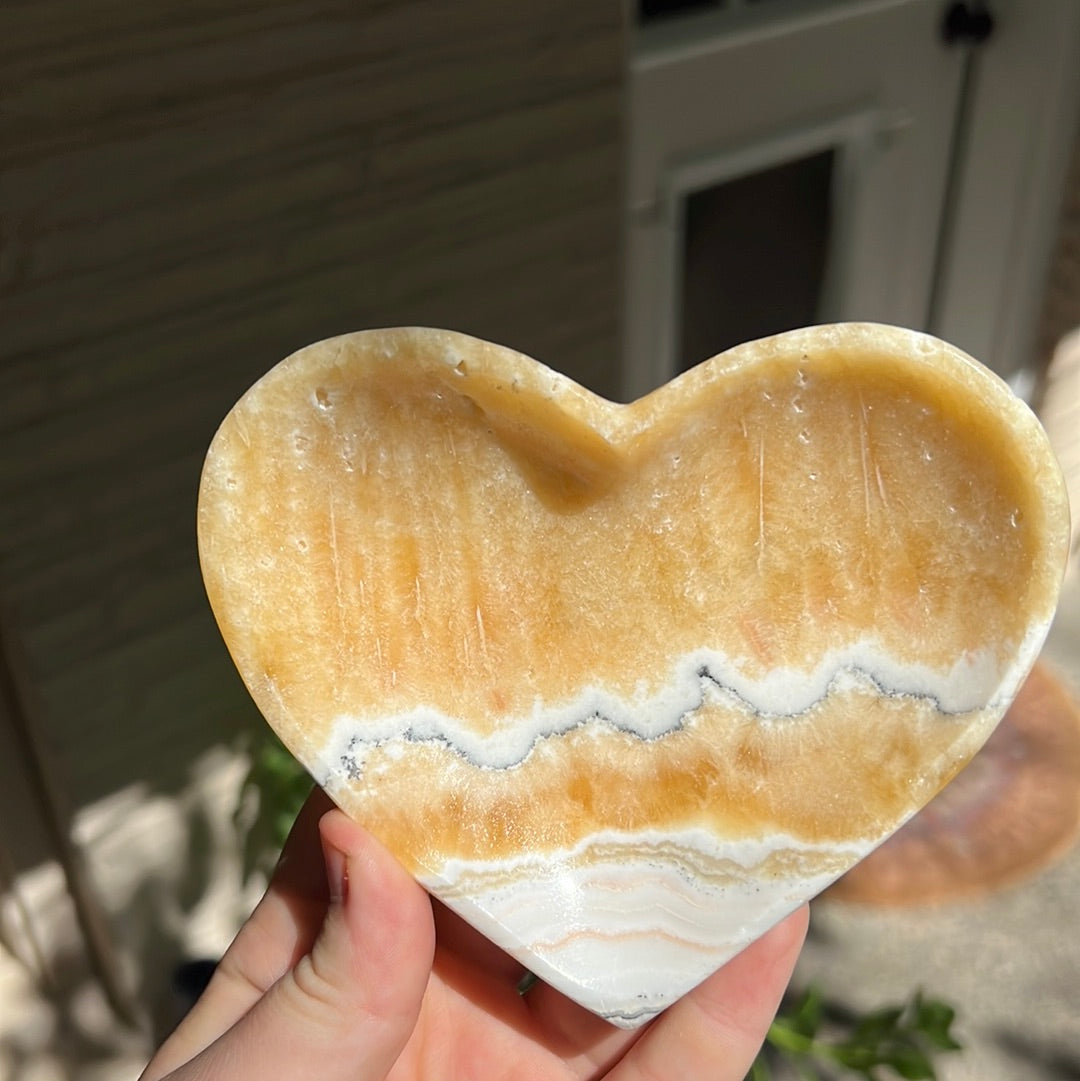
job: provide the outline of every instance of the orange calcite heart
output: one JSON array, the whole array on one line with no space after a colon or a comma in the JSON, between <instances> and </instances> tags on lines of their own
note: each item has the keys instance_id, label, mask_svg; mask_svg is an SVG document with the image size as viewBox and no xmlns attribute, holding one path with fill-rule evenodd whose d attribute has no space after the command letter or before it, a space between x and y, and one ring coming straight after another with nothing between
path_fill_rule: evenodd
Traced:
<instances>
[{"instance_id":1,"label":"orange calcite heart","mask_svg":"<svg viewBox=\"0 0 1080 1081\"><path fill-rule=\"evenodd\" d=\"M426 887L546 981L615 1023L632 1027L656 1014L895 831L969 760L995 727L1036 656L1053 614L1066 553L1068 516L1062 478L1037 421L1000 380L956 349L920 333L851 323L792 332L727 351L631 405L613 405L517 352L451 332L413 328L359 333L316 344L286 359L253 387L224 420L206 459L199 506L200 553L209 598L234 660L264 716L335 801L380 837Z\"/></svg>"}]
</instances>

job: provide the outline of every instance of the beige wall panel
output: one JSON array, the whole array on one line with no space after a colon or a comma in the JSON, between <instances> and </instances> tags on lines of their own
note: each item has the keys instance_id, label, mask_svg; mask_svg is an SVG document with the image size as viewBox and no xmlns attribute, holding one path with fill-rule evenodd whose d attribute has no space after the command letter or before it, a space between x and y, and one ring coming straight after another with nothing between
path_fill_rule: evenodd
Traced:
<instances>
[{"instance_id":1,"label":"beige wall panel","mask_svg":"<svg viewBox=\"0 0 1080 1081\"><path fill-rule=\"evenodd\" d=\"M201 456L219 420L246 386L273 363L310 340L366 326L423 323L464 329L530 352L604 392L615 388L623 48L622 7L616 0L508 5L496 0L377 2L318 0L128 3L51 0L8 6L0 16L0 589L12 605L43 707L43 736L75 809L139 780L160 793L180 789L198 755L254 719L203 601L194 547L194 505Z\"/></svg>"}]
</instances>

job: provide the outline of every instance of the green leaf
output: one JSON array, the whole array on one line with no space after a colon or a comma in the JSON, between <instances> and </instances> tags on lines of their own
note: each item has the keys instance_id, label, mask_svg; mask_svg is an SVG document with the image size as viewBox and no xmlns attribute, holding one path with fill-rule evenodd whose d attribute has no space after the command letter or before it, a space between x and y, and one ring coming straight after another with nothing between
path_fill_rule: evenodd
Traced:
<instances>
[{"instance_id":1,"label":"green leaf","mask_svg":"<svg viewBox=\"0 0 1080 1081\"><path fill-rule=\"evenodd\" d=\"M893 1049L885 1064L892 1068L899 1076L909 1081L935 1081L936 1075L927 1055L916 1046L910 1044L905 1046L899 1046Z\"/></svg>"},{"instance_id":2,"label":"green leaf","mask_svg":"<svg viewBox=\"0 0 1080 1081\"><path fill-rule=\"evenodd\" d=\"M243 872L246 879L256 871L268 872L275 862L295 819L312 788L310 776L268 728L251 741L249 771L242 785L240 799L234 817L234 824L243 838Z\"/></svg>"},{"instance_id":3,"label":"green leaf","mask_svg":"<svg viewBox=\"0 0 1080 1081\"><path fill-rule=\"evenodd\" d=\"M832 1031L838 1026L824 1023L842 1012L828 1006L821 991L812 987L786 1012L777 1015L766 1038L772 1055L784 1060L791 1071L804 1081L823 1081L838 1077L837 1071L869 1081L887 1081L886 1075L906 1081L935 1081L936 1076L931 1056L933 1052L958 1050L959 1046L948 1033L956 1013L949 1005L916 993L908 1003L876 1010L847 1022L848 1033ZM751 1074L752 1081L767 1081L771 1073ZM760 1059L764 1070L769 1070L764 1051Z\"/></svg>"},{"instance_id":4,"label":"green leaf","mask_svg":"<svg viewBox=\"0 0 1080 1081\"><path fill-rule=\"evenodd\" d=\"M961 1046L951 1035L950 1028L955 1019L955 1010L947 1004L933 999L924 999L920 992L916 997L914 1003L914 1024L918 1031L937 1049L947 1051L961 1050Z\"/></svg>"},{"instance_id":5,"label":"green leaf","mask_svg":"<svg viewBox=\"0 0 1080 1081\"><path fill-rule=\"evenodd\" d=\"M791 1027L797 1032L811 1038L815 1037L821 1025L823 1000L820 990L816 986L811 985L798 1003L790 1020Z\"/></svg>"},{"instance_id":6,"label":"green leaf","mask_svg":"<svg viewBox=\"0 0 1080 1081\"><path fill-rule=\"evenodd\" d=\"M813 1047L813 1040L795 1028L791 1017L784 1015L777 1017L771 1025L767 1034L767 1041L776 1048L794 1055L798 1055L810 1053Z\"/></svg>"},{"instance_id":7,"label":"green leaf","mask_svg":"<svg viewBox=\"0 0 1080 1081\"><path fill-rule=\"evenodd\" d=\"M904 1012L905 1008L901 1006L885 1008L868 1014L861 1019L854 1031L852 1040L870 1043L894 1032Z\"/></svg>"},{"instance_id":8,"label":"green leaf","mask_svg":"<svg viewBox=\"0 0 1080 1081\"><path fill-rule=\"evenodd\" d=\"M764 1055L760 1053L752 1065L746 1081L772 1081L772 1072Z\"/></svg>"}]
</instances>

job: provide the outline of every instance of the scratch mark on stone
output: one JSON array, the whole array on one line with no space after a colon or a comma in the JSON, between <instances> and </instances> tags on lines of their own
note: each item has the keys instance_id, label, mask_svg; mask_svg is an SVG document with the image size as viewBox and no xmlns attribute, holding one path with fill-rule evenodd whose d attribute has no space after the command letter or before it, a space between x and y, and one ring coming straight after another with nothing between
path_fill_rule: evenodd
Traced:
<instances>
[{"instance_id":1,"label":"scratch mark on stone","mask_svg":"<svg viewBox=\"0 0 1080 1081\"><path fill-rule=\"evenodd\" d=\"M761 566L765 551L765 520L764 497L765 469L765 454L764 433L759 434L758 455L759 486L758 497L758 524L759 528L758 541L758 566Z\"/></svg>"},{"instance_id":2,"label":"scratch mark on stone","mask_svg":"<svg viewBox=\"0 0 1080 1081\"><path fill-rule=\"evenodd\" d=\"M346 640L345 606L344 602L342 576L335 501L331 490L329 507L330 511L330 549L334 575L336 602L338 611L339 632L339 651L344 652Z\"/></svg>"},{"instance_id":3,"label":"scratch mark on stone","mask_svg":"<svg viewBox=\"0 0 1080 1081\"><path fill-rule=\"evenodd\" d=\"M884 483L879 465L875 463L874 471L877 483L878 493L884 507L888 509L888 500L886 494Z\"/></svg>"},{"instance_id":4,"label":"scratch mark on stone","mask_svg":"<svg viewBox=\"0 0 1080 1081\"><path fill-rule=\"evenodd\" d=\"M870 452L868 426L865 403L860 389L859 396L859 432L861 465L864 488L864 511L866 527L869 531L871 521L871 489L869 472L870 468Z\"/></svg>"},{"instance_id":5,"label":"scratch mark on stone","mask_svg":"<svg viewBox=\"0 0 1080 1081\"><path fill-rule=\"evenodd\" d=\"M477 604L475 610L475 617L478 631L481 650L487 660L488 648L484 623L480 606Z\"/></svg>"}]
</instances>

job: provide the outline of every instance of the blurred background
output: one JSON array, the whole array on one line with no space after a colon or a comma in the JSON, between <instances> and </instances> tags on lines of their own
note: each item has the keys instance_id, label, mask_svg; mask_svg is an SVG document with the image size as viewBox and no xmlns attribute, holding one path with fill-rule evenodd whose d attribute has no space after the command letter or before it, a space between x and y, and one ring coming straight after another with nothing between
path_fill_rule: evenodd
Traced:
<instances>
[{"instance_id":1,"label":"blurred background","mask_svg":"<svg viewBox=\"0 0 1080 1081\"><path fill-rule=\"evenodd\" d=\"M221 417L257 376L299 346L349 330L407 324L451 327L518 348L614 399L632 398L740 340L816 321L869 318L933 331L985 361L1037 407L1055 411L1064 440L1077 432L1078 361L1055 349L1080 319L1080 5L1073 0L640 0L455 0L5 0L0 18L0 1076L29 1081L132 1079L184 1005L173 978L180 963L219 956L259 890L244 874L234 816L259 720L223 648L200 587L193 516L202 456ZM919 910L821 904L804 971L861 1009L924 984L956 1004L967 1051L942 1063L943 1078L1080 1079L1076 919L1080 862L1062 830L1052 869L993 895ZM1076 576L1050 647L1064 684L1080 682Z\"/></svg>"}]
</instances>

